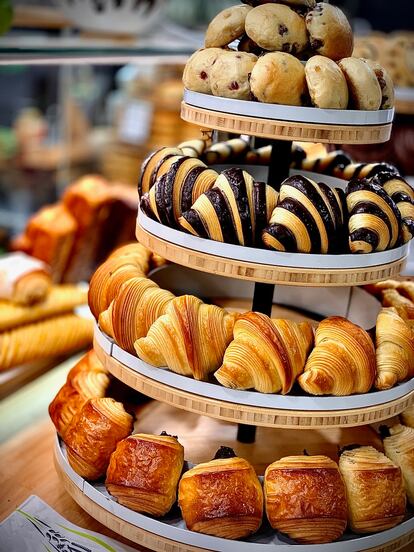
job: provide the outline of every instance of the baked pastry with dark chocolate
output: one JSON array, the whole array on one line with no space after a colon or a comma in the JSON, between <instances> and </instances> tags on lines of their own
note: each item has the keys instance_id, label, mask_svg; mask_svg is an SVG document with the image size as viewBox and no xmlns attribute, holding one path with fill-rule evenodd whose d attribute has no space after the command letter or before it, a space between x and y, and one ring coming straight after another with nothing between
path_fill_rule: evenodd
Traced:
<instances>
[{"instance_id":1,"label":"baked pastry with dark chocolate","mask_svg":"<svg viewBox=\"0 0 414 552\"><path fill-rule=\"evenodd\" d=\"M306 156L294 164L294 167L303 170L330 175L334 175L340 178L339 174L343 171L346 166L352 163L352 159L348 154L341 150L336 150L328 153L322 157L318 157L313 159L308 159Z\"/></svg>"},{"instance_id":2,"label":"baked pastry with dark chocolate","mask_svg":"<svg viewBox=\"0 0 414 552\"><path fill-rule=\"evenodd\" d=\"M386 162L368 163L363 163L361 162L357 163L351 162L344 167L342 171L340 167L334 170L334 176L347 180L355 179L370 178L381 172L387 172L393 175L399 175L398 169L394 166Z\"/></svg>"},{"instance_id":3,"label":"baked pastry with dark chocolate","mask_svg":"<svg viewBox=\"0 0 414 552\"><path fill-rule=\"evenodd\" d=\"M346 192L346 199L349 215L349 246L352 253L370 253L394 248L400 244L402 235L401 222L401 215L395 203L382 187L366 179L349 181Z\"/></svg>"},{"instance_id":4,"label":"baked pastry with dark chocolate","mask_svg":"<svg viewBox=\"0 0 414 552\"><path fill-rule=\"evenodd\" d=\"M314 52L327 57L335 61L352 55L353 45L353 35L351 27L345 15L338 7L320 1L305 17L306 27L309 34L311 47Z\"/></svg>"},{"instance_id":5,"label":"baked pastry with dark chocolate","mask_svg":"<svg viewBox=\"0 0 414 552\"><path fill-rule=\"evenodd\" d=\"M282 184L277 205L263 234L263 241L266 247L280 251L308 253L331 253L338 252L342 247L346 217L346 209L343 191L338 188L331 188L325 184L315 182L301 175L295 175L286 179Z\"/></svg>"},{"instance_id":6,"label":"baked pastry with dark chocolate","mask_svg":"<svg viewBox=\"0 0 414 552\"><path fill-rule=\"evenodd\" d=\"M278 194L272 187L262 182L255 182L251 175L239 168L229 168L220 174L213 188L201 195L193 205L191 209L185 212L179 220L181 228L194 235L226 243L253 246L261 244L261 234L276 204Z\"/></svg>"},{"instance_id":7,"label":"baked pastry with dark chocolate","mask_svg":"<svg viewBox=\"0 0 414 552\"><path fill-rule=\"evenodd\" d=\"M141 168L141 173L138 185L138 193L140 197L144 194L149 191L154 184L158 177L157 170L160 163L169 158L183 155L181 150L177 147L162 147L149 155L144 161Z\"/></svg>"},{"instance_id":8,"label":"baked pastry with dark chocolate","mask_svg":"<svg viewBox=\"0 0 414 552\"><path fill-rule=\"evenodd\" d=\"M250 147L247 141L241 138L234 138L224 141L215 143L205 149L202 156L202 160L208 165L223 163L236 160L241 158L249 151Z\"/></svg>"},{"instance_id":9,"label":"baked pastry with dark chocolate","mask_svg":"<svg viewBox=\"0 0 414 552\"><path fill-rule=\"evenodd\" d=\"M200 159L191 157L181 156L176 159L171 165L168 171L159 178L152 187L149 192L143 195L140 203L141 209L150 217L167 226L174 227L178 227L178 221L184 211L190 209L193 204L201 194L212 188L218 177L218 173L213 170L208 168Z\"/></svg>"},{"instance_id":10,"label":"baked pastry with dark chocolate","mask_svg":"<svg viewBox=\"0 0 414 552\"><path fill-rule=\"evenodd\" d=\"M385 171L376 174L371 180L372 183L382 186L383 188L395 203L400 213L402 221L403 241L405 243L414 237L414 190L402 177Z\"/></svg>"}]
</instances>

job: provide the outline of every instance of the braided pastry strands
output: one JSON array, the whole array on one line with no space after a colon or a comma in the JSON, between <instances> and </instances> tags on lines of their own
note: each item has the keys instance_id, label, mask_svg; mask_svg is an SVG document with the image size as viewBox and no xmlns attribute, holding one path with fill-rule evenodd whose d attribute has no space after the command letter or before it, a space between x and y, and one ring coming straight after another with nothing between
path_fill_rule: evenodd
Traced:
<instances>
[{"instance_id":1,"label":"braided pastry strands","mask_svg":"<svg viewBox=\"0 0 414 552\"><path fill-rule=\"evenodd\" d=\"M234 138L229 140L213 144L204 151L202 158L208 166L210 165L228 162L237 160L245 156L250 149L249 143L245 140L241 138Z\"/></svg>"},{"instance_id":2,"label":"braided pastry strands","mask_svg":"<svg viewBox=\"0 0 414 552\"><path fill-rule=\"evenodd\" d=\"M339 460L339 469L343 478L347 492L349 524L353 532L362 534L386 530L399 524L404 518L406 506L406 498L401 471L389 458L371 446L363 446L358 448L343 452Z\"/></svg>"},{"instance_id":3,"label":"braided pastry strands","mask_svg":"<svg viewBox=\"0 0 414 552\"><path fill-rule=\"evenodd\" d=\"M264 486L266 513L272 527L286 534L291 538L300 543L311 544L319 544L331 542L339 538L345 530L347 523L347 504L345 488L337 464L326 456L291 456L282 458L267 467L264 478Z\"/></svg>"},{"instance_id":4,"label":"braided pastry strands","mask_svg":"<svg viewBox=\"0 0 414 552\"><path fill-rule=\"evenodd\" d=\"M414 190L402 177L386 172L380 172L371 179L372 183L382 186L383 188L395 203L400 213L402 221L402 238L404 243L408 242L410 239L414 238Z\"/></svg>"},{"instance_id":5,"label":"braided pastry strands","mask_svg":"<svg viewBox=\"0 0 414 552\"><path fill-rule=\"evenodd\" d=\"M414 332L400 316L394 308L383 308L380 312L377 318L376 329L376 352L377 374L375 381L375 388L379 390L389 389L396 384L414 376Z\"/></svg>"},{"instance_id":6,"label":"braided pastry strands","mask_svg":"<svg viewBox=\"0 0 414 552\"><path fill-rule=\"evenodd\" d=\"M139 358L156 367L166 366L172 371L182 375L191 376L198 380L206 380L211 372L215 371L221 364L225 350L232 338L236 314L231 314L217 306L204 304L200 299L190 295L185 295L176 298L169 303L164 315L159 317L153 324L148 332L147 337L139 339L135 342L135 350Z\"/></svg>"},{"instance_id":7,"label":"braided pastry strands","mask_svg":"<svg viewBox=\"0 0 414 552\"><path fill-rule=\"evenodd\" d=\"M0 334L0 371L22 364L40 359L67 354L87 347L91 344L93 337L93 325L92 321L77 316L73 314L67 314L28 325Z\"/></svg>"},{"instance_id":8,"label":"braided pastry strands","mask_svg":"<svg viewBox=\"0 0 414 552\"><path fill-rule=\"evenodd\" d=\"M309 253L328 253L337 252L342 248L344 223L346 215L344 195L342 190L329 187L323 183L319 184L303 176L296 175L288 178L282 183L277 205L270 218L269 225L263 232L263 242L268 248L283 251Z\"/></svg>"},{"instance_id":9,"label":"braided pastry strands","mask_svg":"<svg viewBox=\"0 0 414 552\"><path fill-rule=\"evenodd\" d=\"M191 209L183 213L179 220L180 227L190 233L197 236L231 244L249 246L260 245L261 233L266 224L277 201L278 194L272 187L262 182L255 182L250 174L239 168L228 168L220 174L213 188L201 195L193 205Z\"/></svg>"},{"instance_id":10,"label":"braided pastry strands","mask_svg":"<svg viewBox=\"0 0 414 552\"><path fill-rule=\"evenodd\" d=\"M401 216L394 202L382 187L365 179L349 181L346 192L346 198L349 214L349 246L352 253L369 253L393 248L399 245L401 236Z\"/></svg>"},{"instance_id":11,"label":"braided pastry strands","mask_svg":"<svg viewBox=\"0 0 414 552\"><path fill-rule=\"evenodd\" d=\"M335 176L337 176L337 173L341 173L346 166L353 162L348 154L341 150L336 150L326 154L325 156L312 159L304 158L298 160L294 163L294 167L303 170Z\"/></svg>"},{"instance_id":12,"label":"braided pastry strands","mask_svg":"<svg viewBox=\"0 0 414 552\"><path fill-rule=\"evenodd\" d=\"M311 326L308 322L298 323L281 319L271 319L264 314L253 312L248 312L238 317L234 327L233 334L234 338L226 350L222 366L214 373L215 377L223 386L235 389L254 389L263 393L279 393L285 394L290 391L296 379L303 371L306 360L313 344L313 331Z\"/></svg>"},{"instance_id":13,"label":"braided pastry strands","mask_svg":"<svg viewBox=\"0 0 414 552\"><path fill-rule=\"evenodd\" d=\"M178 228L178 221L183 212L188 210L201 194L212 188L218 177L218 173L213 170L208 168L201 160L184 156L175 160L167 172L157 180L149 192L142 197L140 205L142 209L149 217L154 219L167 226Z\"/></svg>"},{"instance_id":14,"label":"braided pastry strands","mask_svg":"<svg viewBox=\"0 0 414 552\"><path fill-rule=\"evenodd\" d=\"M108 310L101 314L99 321L100 326L106 315L110 321L110 328L105 324L105 330L113 330L108 334L113 337L118 345L123 349L134 354L134 342L141 337L146 336L149 329L155 320L160 316L165 313L168 303L175 297L171 292L161 289L156 283L149 279L141 277L135 277L125 282L122 286L119 292L111 304Z\"/></svg>"},{"instance_id":15,"label":"braided pastry strands","mask_svg":"<svg viewBox=\"0 0 414 552\"><path fill-rule=\"evenodd\" d=\"M376 362L374 344L366 331L344 318L337 316L324 319L318 326L315 336L315 346L308 358L303 373L297 380L304 391L312 395L328 395L343 396L355 393L366 393L372 388L376 375Z\"/></svg>"},{"instance_id":16,"label":"braided pastry strands","mask_svg":"<svg viewBox=\"0 0 414 552\"><path fill-rule=\"evenodd\" d=\"M89 288L88 301L90 309L96 320L98 320L100 314L107 309L114 298L115 298L124 282L129 279L138 276L145 277L149 270L151 255L150 251L140 244L134 243L122 247L118 249L101 265L97 269L92 277Z\"/></svg>"},{"instance_id":17,"label":"braided pastry strands","mask_svg":"<svg viewBox=\"0 0 414 552\"><path fill-rule=\"evenodd\" d=\"M383 440L383 443L386 456L396 464L401 470L408 499L410 504L414 506L414 429L411 427L406 427L400 424L397 424L389 429L391 435Z\"/></svg>"}]
</instances>

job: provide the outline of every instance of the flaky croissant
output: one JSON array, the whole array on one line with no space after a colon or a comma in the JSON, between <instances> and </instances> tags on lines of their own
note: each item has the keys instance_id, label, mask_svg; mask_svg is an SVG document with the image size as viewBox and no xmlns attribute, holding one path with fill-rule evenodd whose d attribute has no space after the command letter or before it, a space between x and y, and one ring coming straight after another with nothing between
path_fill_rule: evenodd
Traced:
<instances>
[{"instance_id":1,"label":"flaky croissant","mask_svg":"<svg viewBox=\"0 0 414 552\"><path fill-rule=\"evenodd\" d=\"M400 214L395 203L382 187L370 181L363 179L349 182L346 192L346 198L349 214L349 246L352 253L369 253L393 248L400 244L402 231Z\"/></svg>"},{"instance_id":2,"label":"flaky croissant","mask_svg":"<svg viewBox=\"0 0 414 552\"><path fill-rule=\"evenodd\" d=\"M46 264L21 252L2 256L4 257L0 258L0 299L10 301L19 305L31 305L45 300L50 290L52 282L50 271Z\"/></svg>"},{"instance_id":3,"label":"flaky croissant","mask_svg":"<svg viewBox=\"0 0 414 552\"><path fill-rule=\"evenodd\" d=\"M223 171L217 179L214 187L201 195L187 212L186 210L179 219L179 223L182 229L194 235L222 242L247 246L261 245L261 234L276 204L278 194L272 187L262 182L255 182L251 175L239 168L230 168Z\"/></svg>"},{"instance_id":4,"label":"flaky croissant","mask_svg":"<svg viewBox=\"0 0 414 552\"><path fill-rule=\"evenodd\" d=\"M126 437L131 433L133 426L133 417L125 411L123 405L111 398L95 398L87 401L78 413L73 417L66 430L64 438L67 448L67 455L70 465L80 476L90 480L95 480L105 475L111 455L114 451L118 442Z\"/></svg>"},{"instance_id":5,"label":"flaky croissant","mask_svg":"<svg viewBox=\"0 0 414 552\"><path fill-rule=\"evenodd\" d=\"M108 308L110 304L116 296L124 282L134 277L145 277L149 270L149 264L151 257L151 252L140 244L134 243L119 248L111 254L108 258L95 272L91 280L89 288L88 300L90 308L96 320L98 320L100 314Z\"/></svg>"},{"instance_id":6,"label":"flaky croissant","mask_svg":"<svg viewBox=\"0 0 414 552\"><path fill-rule=\"evenodd\" d=\"M273 393L280 392L284 395L290 391L298 375L302 373L308 355L313 343L313 331L311 325L307 322L297 324L289 320L271 319L264 314L253 312L248 312L238 317L233 330L234 339L227 348L223 360L223 364L215 374L216 379L224 386L239 389L249 389L253 388L264 393Z\"/></svg>"},{"instance_id":7,"label":"flaky croissant","mask_svg":"<svg viewBox=\"0 0 414 552\"><path fill-rule=\"evenodd\" d=\"M99 316L99 323L102 329L115 340L120 347L129 352L134 353L134 344L136 340L147 335L148 330L158 317L165 313L169 302L174 299L174 295L169 291L161 289L156 283L149 279L141 277L135 277L126 281L122 286L108 309Z\"/></svg>"},{"instance_id":8,"label":"flaky croissant","mask_svg":"<svg viewBox=\"0 0 414 552\"><path fill-rule=\"evenodd\" d=\"M399 315L396 309L392 308L383 308L378 315L376 325L376 351L377 373L375 384L376 389L382 390L391 388L397 383L405 380L414 376L414 333L404 320Z\"/></svg>"},{"instance_id":9,"label":"flaky croissant","mask_svg":"<svg viewBox=\"0 0 414 552\"><path fill-rule=\"evenodd\" d=\"M177 439L168 435L133 434L119 442L116 449L111 456L105 483L107 489L110 494L116 497L119 503L135 511L157 516L162 516L169 512L176 500L178 484L184 464L184 449Z\"/></svg>"},{"instance_id":10,"label":"flaky croissant","mask_svg":"<svg viewBox=\"0 0 414 552\"><path fill-rule=\"evenodd\" d=\"M59 391L49 406L49 414L51 419L54 424L59 435L64 438L68 426L75 414L79 412L88 399L99 397L104 397L107 388L109 384L109 378L105 370L93 351L90 351L72 368L67 377L66 382Z\"/></svg>"},{"instance_id":11,"label":"flaky croissant","mask_svg":"<svg viewBox=\"0 0 414 552\"><path fill-rule=\"evenodd\" d=\"M398 424L389 428L390 436L386 437L383 441L385 453L396 465L400 467L404 481L405 487L409 502L414 506L414 429Z\"/></svg>"},{"instance_id":12,"label":"flaky croissant","mask_svg":"<svg viewBox=\"0 0 414 552\"><path fill-rule=\"evenodd\" d=\"M138 191L139 197L148 192L155 183L159 176L158 172L160 168L165 162L173 157L177 158L184 155L181 149L177 147L163 147L151 153L144 161L141 168L141 175L138 184Z\"/></svg>"},{"instance_id":13,"label":"flaky croissant","mask_svg":"<svg viewBox=\"0 0 414 552\"><path fill-rule=\"evenodd\" d=\"M347 524L347 503L344 483L338 469L338 465L326 456L291 456L280 459L267 467L264 478L264 487L266 512L269 522L273 528L285 533L291 538L300 543L317 544L331 542L339 538L343 533Z\"/></svg>"},{"instance_id":14,"label":"flaky croissant","mask_svg":"<svg viewBox=\"0 0 414 552\"><path fill-rule=\"evenodd\" d=\"M318 326L315 336L315 347L310 354L306 363L303 374L299 376L298 381L303 390L312 395L347 395L355 393L366 393L372 388L376 374L376 362L374 345L368 333L360 327L341 317L335 316L323 320Z\"/></svg>"},{"instance_id":15,"label":"flaky croissant","mask_svg":"<svg viewBox=\"0 0 414 552\"><path fill-rule=\"evenodd\" d=\"M345 200L343 191L338 188L332 188L322 183L317 183L301 175L288 177L281 185L279 197L276 207L272 213L269 224L263 233L263 241L266 247L280 251L311 253L328 253L337 252L343 248L344 226L346 218Z\"/></svg>"},{"instance_id":16,"label":"flaky croissant","mask_svg":"<svg viewBox=\"0 0 414 552\"><path fill-rule=\"evenodd\" d=\"M232 337L235 314L230 314L220 307L205 304L199 299L190 295L183 295L172 300L167 307L164 315L159 317L152 325L147 336L137 340L135 344L135 349L139 358L154 366L167 366L170 370L183 375L191 376L198 380L204 380L220 366L226 348Z\"/></svg>"},{"instance_id":17,"label":"flaky croissant","mask_svg":"<svg viewBox=\"0 0 414 552\"><path fill-rule=\"evenodd\" d=\"M386 289L381 292L381 299L383 307L395 307L402 318L414 319L414 302L400 294L396 289Z\"/></svg>"},{"instance_id":18,"label":"flaky croissant","mask_svg":"<svg viewBox=\"0 0 414 552\"><path fill-rule=\"evenodd\" d=\"M406 505L406 496L401 471L391 460L371 446L364 446L343 452L339 461L339 469L344 480L348 499L349 524L354 533L368 533L386 530L400 523L404 517Z\"/></svg>"},{"instance_id":19,"label":"flaky croissant","mask_svg":"<svg viewBox=\"0 0 414 552\"><path fill-rule=\"evenodd\" d=\"M140 203L141 209L150 217L158 221L167 226L174 227L178 227L178 221L183 212L188 210L201 194L212 188L218 177L218 173L214 170L210 169L199 159L190 157L182 156L175 161L164 175L158 178L147 194L144 194Z\"/></svg>"},{"instance_id":20,"label":"flaky croissant","mask_svg":"<svg viewBox=\"0 0 414 552\"><path fill-rule=\"evenodd\" d=\"M179 486L178 501L185 522L189 530L230 539L236 539L244 537L256 532L262 523L263 507L263 495L261 485L253 468L250 463L239 457L221 458L199 464L183 474Z\"/></svg>"}]
</instances>

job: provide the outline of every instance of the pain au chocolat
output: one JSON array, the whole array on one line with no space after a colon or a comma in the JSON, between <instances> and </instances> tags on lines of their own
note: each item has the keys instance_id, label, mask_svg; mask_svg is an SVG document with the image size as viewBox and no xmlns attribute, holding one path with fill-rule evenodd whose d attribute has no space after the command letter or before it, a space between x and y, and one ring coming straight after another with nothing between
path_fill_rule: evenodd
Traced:
<instances>
[{"instance_id":1,"label":"pain au chocolat","mask_svg":"<svg viewBox=\"0 0 414 552\"><path fill-rule=\"evenodd\" d=\"M300 543L311 544L319 544L331 542L339 538L343 533L347 524L347 503L344 483L336 463L326 456L304 456L285 457L273 463L267 467L264 478L264 484L265 504L267 517L272 527L286 534L291 538Z\"/></svg>"},{"instance_id":2,"label":"pain au chocolat","mask_svg":"<svg viewBox=\"0 0 414 552\"><path fill-rule=\"evenodd\" d=\"M237 317L233 332L234 338L225 351L222 365L214 375L218 382L227 387L238 389L255 389L264 393L289 393L298 375L302 373L308 355L313 343L313 331L311 326L308 322L298 323L288 320L278 319L271 319L264 314L253 312L248 312Z\"/></svg>"},{"instance_id":3,"label":"pain au chocolat","mask_svg":"<svg viewBox=\"0 0 414 552\"><path fill-rule=\"evenodd\" d=\"M308 253L329 253L338 252L342 247L343 242L344 226L346 219L346 209L343 191L338 188L331 188L323 183L319 184L303 176L296 175L288 178L282 183L277 204L271 216L269 224L263 233L263 242L269 248L281 251Z\"/></svg>"},{"instance_id":4,"label":"pain au chocolat","mask_svg":"<svg viewBox=\"0 0 414 552\"><path fill-rule=\"evenodd\" d=\"M237 539L245 537L256 532L261 527L263 512L263 494L261 485L252 465L245 459L237 457L216 458L209 462L199 464L185 473L182 477L179 485L178 500L182 515L189 530L229 539Z\"/></svg>"},{"instance_id":5,"label":"pain au chocolat","mask_svg":"<svg viewBox=\"0 0 414 552\"><path fill-rule=\"evenodd\" d=\"M184 464L184 449L175 437L164 435L133 434L118 443L116 449L111 456L107 472L105 484L109 493L117 498L118 502L124 506L138 512L145 513L158 517L167 514L176 500L178 484Z\"/></svg>"},{"instance_id":6,"label":"pain au chocolat","mask_svg":"<svg viewBox=\"0 0 414 552\"><path fill-rule=\"evenodd\" d=\"M199 197L190 210L184 212L178 221L182 229L194 235L227 243L249 246L260 245L262 231L266 225L272 211L276 204L278 194L272 187L262 182L255 182L250 174L239 168L230 168L225 170L219 175L214 186Z\"/></svg>"}]
</instances>

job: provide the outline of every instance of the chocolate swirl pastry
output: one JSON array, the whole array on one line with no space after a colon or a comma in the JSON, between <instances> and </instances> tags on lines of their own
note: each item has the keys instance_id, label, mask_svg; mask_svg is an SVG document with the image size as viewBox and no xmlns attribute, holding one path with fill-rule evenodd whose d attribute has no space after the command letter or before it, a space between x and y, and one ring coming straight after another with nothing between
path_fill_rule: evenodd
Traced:
<instances>
[{"instance_id":1,"label":"chocolate swirl pastry","mask_svg":"<svg viewBox=\"0 0 414 552\"><path fill-rule=\"evenodd\" d=\"M401 243L401 216L394 201L381 186L366 179L349 181L346 192L346 198L349 215L349 246L352 253L369 253L393 248Z\"/></svg>"},{"instance_id":2,"label":"chocolate swirl pastry","mask_svg":"<svg viewBox=\"0 0 414 552\"><path fill-rule=\"evenodd\" d=\"M256 149L252 149L246 152L246 154L244 158L244 162L248 164L261 165L268 165L270 161L272 150L272 145L268 145ZM306 153L304 149L300 146L294 143L293 142L291 153L291 167L298 167L306 157Z\"/></svg>"},{"instance_id":3,"label":"chocolate swirl pastry","mask_svg":"<svg viewBox=\"0 0 414 552\"><path fill-rule=\"evenodd\" d=\"M307 159L306 155L301 159L294 163L294 167L303 170L332 175L342 172L346 166L352 163L351 157L342 150L336 150L326 154L325 156L314 159Z\"/></svg>"},{"instance_id":4,"label":"chocolate swirl pastry","mask_svg":"<svg viewBox=\"0 0 414 552\"><path fill-rule=\"evenodd\" d=\"M251 175L239 168L229 168L222 172L218 178L213 188L202 194L188 211L184 212L179 222L182 229L197 236L231 244L237 244L247 246L260 246L262 230L266 225L272 211L276 205L278 193L271 187L262 182L255 182Z\"/></svg>"},{"instance_id":5,"label":"chocolate swirl pastry","mask_svg":"<svg viewBox=\"0 0 414 552\"><path fill-rule=\"evenodd\" d=\"M334 176L347 180L368 178L374 176L380 172L386 171L394 175L399 175L398 169L394 166L390 164L385 162L369 163L353 163L351 162L345 166L342 170L338 167L334 172Z\"/></svg>"},{"instance_id":6,"label":"chocolate swirl pastry","mask_svg":"<svg viewBox=\"0 0 414 552\"><path fill-rule=\"evenodd\" d=\"M344 192L338 188L331 188L322 183L317 183L303 176L297 175L285 180L281 186L278 203L270 219L269 225L263 233L263 241L266 247L280 251L308 253L335 253L341 251L343 247L344 227L346 220L346 209Z\"/></svg>"},{"instance_id":7,"label":"chocolate swirl pastry","mask_svg":"<svg viewBox=\"0 0 414 552\"><path fill-rule=\"evenodd\" d=\"M408 242L410 239L414 238L414 189L401 177L386 171L384 171L375 175L371 180L372 183L380 185L387 193L395 203L398 210L399 210L402 220L402 238L404 243Z\"/></svg>"},{"instance_id":8,"label":"chocolate swirl pastry","mask_svg":"<svg viewBox=\"0 0 414 552\"><path fill-rule=\"evenodd\" d=\"M232 160L239 159L245 155L250 148L249 144L241 138L235 138L225 141L215 143L206 149L203 154L202 159L209 165L226 162Z\"/></svg>"},{"instance_id":9,"label":"chocolate swirl pastry","mask_svg":"<svg viewBox=\"0 0 414 552\"><path fill-rule=\"evenodd\" d=\"M174 160L168 170L155 183L147 193L143 195L140 205L142 210L151 218L167 226L178 228L178 220L182 213L190 208L199 196L211 188L214 184L218 177L218 173L213 170L208 168L200 159L184 156L179 157L171 157L170 160Z\"/></svg>"}]
</instances>

